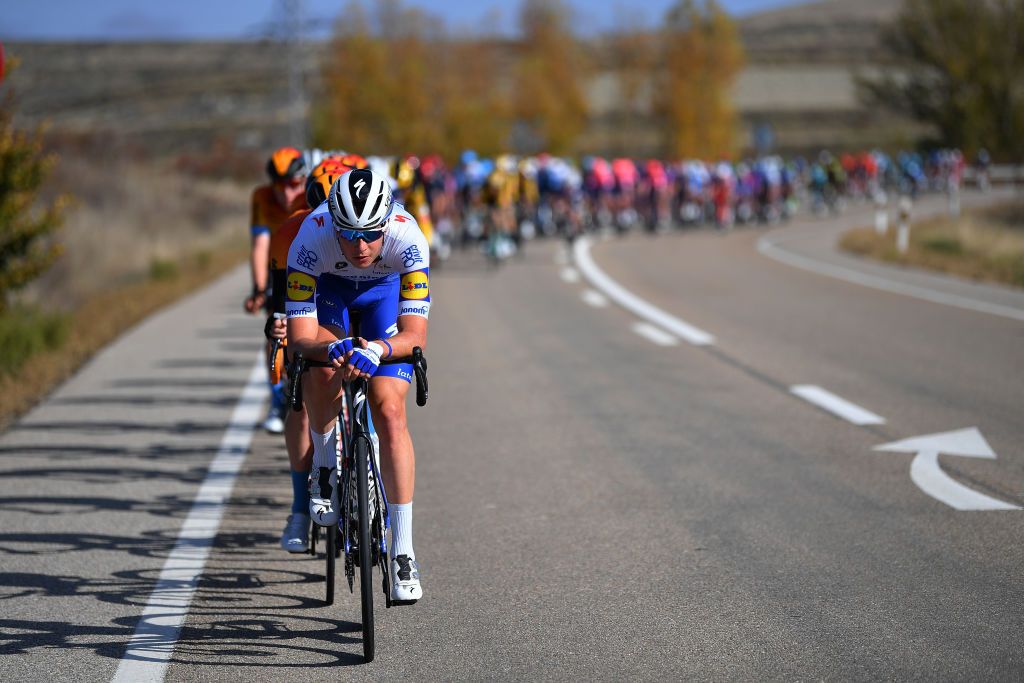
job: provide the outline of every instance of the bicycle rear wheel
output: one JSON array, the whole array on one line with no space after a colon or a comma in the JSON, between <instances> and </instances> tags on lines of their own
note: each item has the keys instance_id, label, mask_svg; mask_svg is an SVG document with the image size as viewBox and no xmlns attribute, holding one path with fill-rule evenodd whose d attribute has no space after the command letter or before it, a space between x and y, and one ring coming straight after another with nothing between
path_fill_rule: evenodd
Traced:
<instances>
[{"instance_id":1,"label":"bicycle rear wheel","mask_svg":"<svg viewBox=\"0 0 1024 683\"><path fill-rule=\"evenodd\" d=\"M336 566L336 561L338 553L338 529L337 525L331 525L325 529L325 543L326 565L325 579L326 587L325 605L332 605L334 601Z\"/></svg>"},{"instance_id":2,"label":"bicycle rear wheel","mask_svg":"<svg viewBox=\"0 0 1024 683\"><path fill-rule=\"evenodd\" d=\"M362 609L362 629L364 658L366 662L372 661L375 655L372 576L373 560L373 550L370 530L371 524L369 505L368 478L368 438L363 435L355 439L355 458L357 470L358 505L358 542L360 585Z\"/></svg>"}]
</instances>

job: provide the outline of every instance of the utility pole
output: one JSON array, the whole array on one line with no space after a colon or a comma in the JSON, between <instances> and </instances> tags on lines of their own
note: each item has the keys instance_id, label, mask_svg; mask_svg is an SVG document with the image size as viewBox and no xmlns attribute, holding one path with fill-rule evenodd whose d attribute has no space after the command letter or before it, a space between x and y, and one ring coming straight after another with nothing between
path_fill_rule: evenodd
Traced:
<instances>
[{"instance_id":1,"label":"utility pole","mask_svg":"<svg viewBox=\"0 0 1024 683\"><path fill-rule=\"evenodd\" d=\"M279 28L288 66L288 101L287 105L289 136L289 144L302 148L306 148L308 140L307 117L307 105L305 88L304 67L305 60L303 35L304 15L304 0L278 0L278 11L281 21Z\"/></svg>"}]
</instances>

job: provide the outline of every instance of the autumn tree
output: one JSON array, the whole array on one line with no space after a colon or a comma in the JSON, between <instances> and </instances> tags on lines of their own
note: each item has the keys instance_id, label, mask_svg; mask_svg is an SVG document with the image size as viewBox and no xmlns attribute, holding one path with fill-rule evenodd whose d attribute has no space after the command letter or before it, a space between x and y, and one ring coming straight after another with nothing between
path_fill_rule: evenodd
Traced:
<instances>
[{"instance_id":1,"label":"autumn tree","mask_svg":"<svg viewBox=\"0 0 1024 683\"><path fill-rule=\"evenodd\" d=\"M514 76L514 111L518 126L526 133L518 136L518 151L526 153L546 150L553 153L566 153L572 151L577 138L587 123L587 103L582 86L585 73L582 54L569 24L571 16L563 0L524 0L520 15L521 43Z\"/></svg>"},{"instance_id":2,"label":"autumn tree","mask_svg":"<svg viewBox=\"0 0 1024 683\"><path fill-rule=\"evenodd\" d=\"M420 9L405 6L400 0L377 0L368 12L362 2L350 2L339 18L323 69L324 93L314 114L314 141L322 147L339 147L365 154L441 153L452 161L463 148L474 148L486 154L498 152L506 142L508 126L507 105L500 92L493 46L480 39L454 40L445 35L441 21Z\"/></svg>"},{"instance_id":3,"label":"autumn tree","mask_svg":"<svg viewBox=\"0 0 1024 683\"><path fill-rule=\"evenodd\" d=\"M361 2L350 1L338 20L323 68L324 94L314 115L314 140L319 146L341 148L365 154L396 154L432 151L441 143L436 122L438 111L429 87L432 77L432 55L439 32L439 22L418 9L404 7L399 0L380 0L373 4L374 14L368 13Z\"/></svg>"},{"instance_id":4,"label":"autumn tree","mask_svg":"<svg viewBox=\"0 0 1024 683\"><path fill-rule=\"evenodd\" d=\"M878 77L859 80L863 95L869 103L893 109L934 126L944 144L959 147L971 154L985 146L999 158L1018 161L1024 159L1024 53L1024 2L1017 0L906 0L903 9L884 35L883 45L895 60L897 67Z\"/></svg>"},{"instance_id":5,"label":"autumn tree","mask_svg":"<svg viewBox=\"0 0 1024 683\"><path fill-rule=\"evenodd\" d=\"M743 52L736 25L715 0L681 0L670 9L666 16L661 38L661 66L655 77L656 87L655 113L663 129L665 154L673 158L697 158L710 159L733 155L737 118L731 99L731 88L743 64Z\"/></svg>"},{"instance_id":6,"label":"autumn tree","mask_svg":"<svg viewBox=\"0 0 1024 683\"><path fill-rule=\"evenodd\" d=\"M472 149L485 156L492 156L507 150L510 125L510 109L507 94L501 87L501 80L498 76L498 44L481 38L467 38L450 41L439 58L443 60L444 67L438 77L439 94L443 109L441 120L443 139L440 152L452 162L462 150Z\"/></svg>"},{"instance_id":7,"label":"autumn tree","mask_svg":"<svg viewBox=\"0 0 1024 683\"><path fill-rule=\"evenodd\" d=\"M54 241L54 233L61 227L66 198L61 197L45 203L39 199L55 162L54 157L43 152L40 131L33 133L15 130L13 122L14 97L8 92L0 104L0 312L6 310L10 303L11 294L23 288L50 267L60 253L59 245Z\"/></svg>"},{"instance_id":8,"label":"autumn tree","mask_svg":"<svg viewBox=\"0 0 1024 683\"><path fill-rule=\"evenodd\" d=\"M387 123L396 87L388 72L387 47L372 31L369 17L361 2L351 0L340 15L323 66L324 95L316 100L317 105L313 113L313 143L326 148L341 148L365 154L379 153L388 141Z\"/></svg>"},{"instance_id":9,"label":"autumn tree","mask_svg":"<svg viewBox=\"0 0 1024 683\"><path fill-rule=\"evenodd\" d=\"M636 133L644 128L649 115L648 104L652 75L657 57L656 38L649 30L645 30L640 19L634 11L617 6L615 21L616 30L606 39L606 49L608 57L608 69L614 78L618 98L613 129L611 133L612 145L616 154L627 155L636 154Z\"/></svg>"}]
</instances>

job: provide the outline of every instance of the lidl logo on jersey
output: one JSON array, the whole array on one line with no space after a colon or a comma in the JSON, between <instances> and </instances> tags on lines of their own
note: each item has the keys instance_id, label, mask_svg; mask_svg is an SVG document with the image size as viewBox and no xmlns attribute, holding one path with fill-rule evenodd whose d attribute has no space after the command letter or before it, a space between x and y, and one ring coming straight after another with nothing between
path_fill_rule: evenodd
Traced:
<instances>
[{"instance_id":1,"label":"lidl logo on jersey","mask_svg":"<svg viewBox=\"0 0 1024 683\"><path fill-rule=\"evenodd\" d=\"M310 298L313 294L315 290L315 280L310 276L304 273L298 272L293 272L288 276L287 287L288 298L293 301L304 301Z\"/></svg>"},{"instance_id":2,"label":"lidl logo on jersey","mask_svg":"<svg viewBox=\"0 0 1024 683\"><path fill-rule=\"evenodd\" d=\"M429 296L429 287L427 274L422 271L416 271L402 275L401 282L401 298L418 300L425 299Z\"/></svg>"}]
</instances>

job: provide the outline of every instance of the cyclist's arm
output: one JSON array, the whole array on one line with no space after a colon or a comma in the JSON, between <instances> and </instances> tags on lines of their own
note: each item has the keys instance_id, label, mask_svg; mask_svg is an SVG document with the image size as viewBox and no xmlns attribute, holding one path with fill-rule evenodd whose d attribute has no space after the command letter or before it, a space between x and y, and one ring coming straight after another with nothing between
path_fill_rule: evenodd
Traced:
<instances>
[{"instance_id":1,"label":"cyclist's arm","mask_svg":"<svg viewBox=\"0 0 1024 683\"><path fill-rule=\"evenodd\" d=\"M335 336L320 326L316 317L290 317L287 321L289 350L294 354L300 354L308 359L320 361L327 361L327 346L332 342L338 340Z\"/></svg>"},{"instance_id":2,"label":"cyclist's arm","mask_svg":"<svg viewBox=\"0 0 1024 683\"><path fill-rule=\"evenodd\" d=\"M254 293L261 292L265 293L267 288L267 280L269 272L269 260L270 238L269 230L258 231L253 228L250 261Z\"/></svg>"},{"instance_id":3,"label":"cyclist's arm","mask_svg":"<svg viewBox=\"0 0 1024 683\"><path fill-rule=\"evenodd\" d=\"M305 243L314 243L309 232L315 228L315 221L309 228L304 220L296 237L292 241L288 256L285 289L285 306L287 317L287 332L289 348L292 354L301 354L306 358L322 361L326 361L326 346L328 342L322 339L316 309L316 292L320 271L316 268L309 268L310 262L300 262ZM314 264L323 259L313 259Z\"/></svg>"},{"instance_id":4,"label":"cyclist's arm","mask_svg":"<svg viewBox=\"0 0 1024 683\"><path fill-rule=\"evenodd\" d=\"M382 360L387 360L391 358L402 358L411 356L414 347L426 348L428 321L426 317L415 315L403 315L398 317L398 334L385 340L368 340L378 345L385 350ZM386 352L389 344L391 348L391 353Z\"/></svg>"},{"instance_id":5,"label":"cyclist's arm","mask_svg":"<svg viewBox=\"0 0 1024 683\"><path fill-rule=\"evenodd\" d=\"M263 188L258 188L252 193L250 212L250 226L251 242L250 263L254 293L266 291L268 285L270 234L270 229L262 199Z\"/></svg>"}]
</instances>

